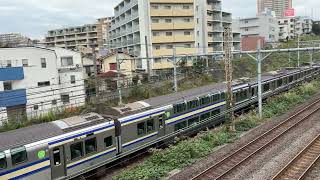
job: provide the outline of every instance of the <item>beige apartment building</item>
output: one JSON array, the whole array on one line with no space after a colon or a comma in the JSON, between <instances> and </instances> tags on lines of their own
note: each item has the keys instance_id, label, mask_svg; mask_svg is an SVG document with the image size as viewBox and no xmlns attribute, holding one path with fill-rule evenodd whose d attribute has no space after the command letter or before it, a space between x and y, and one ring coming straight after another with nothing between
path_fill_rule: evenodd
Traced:
<instances>
[{"instance_id":1,"label":"beige apartment building","mask_svg":"<svg viewBox=\"0 0 320 180\"><path fill-rule=\"evenodd\" d=\"M268 9L275 12L277 18L283 18L285 13L285 10L292 8L292 0L257 0L257 15L262 15L263 12L267 9Z\"/></svg>"},{"instance_id":2,"label":"beige apartment building","mask_svg":"<svg viewBox=\"0 0 320 180\"><path fill-rule=\"evenodd\" d=\"M45 40L44 44L48 47L59 47L74 50L85 47L90 48L95 46L98 51L98 49L107 48L108 42L108 33L110 26L110 24L112 17L105 18L97 19L97 23L71 27L52 30L48 31Z\"/></svg>"},{"instance_id":3,"label":"beige apartment building","mask_svg":"<svg viewBox=\"0 0 320 180\"><path fill-rule=\"evenodd\" d=\"M232 17L231 13L222 11L222 5L221 0L124 0L114 8L115 17L112 21L110 33L110 41L111 49L126 52L139 57L154 57L173 56L174 50L177 55L206 54L223 50L223 26L232 24ZM161 69L172 68L172 64L162 58L154 58L151 69ZM240 34L234 34L234 49L240 49ZM146 61L142 61L139 68L146 69L147 65Z\"/></svg>"}]
</instances>

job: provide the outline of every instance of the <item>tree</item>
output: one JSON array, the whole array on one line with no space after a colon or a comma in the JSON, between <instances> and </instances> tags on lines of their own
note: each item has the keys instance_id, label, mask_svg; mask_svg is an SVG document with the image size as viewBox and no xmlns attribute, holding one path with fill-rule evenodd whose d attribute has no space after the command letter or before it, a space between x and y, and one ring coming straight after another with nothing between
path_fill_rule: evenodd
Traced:
<instances>
[{"instance_id":1,"label":"tree","mask_svg":"<svg viewBox=\"0 0 320 180\"><path fill-rule=\"evenodd\" d=\"M313 24L312 28L312 32L316 35L320 35L320 24Z\"/></svg>"}]
</instances>

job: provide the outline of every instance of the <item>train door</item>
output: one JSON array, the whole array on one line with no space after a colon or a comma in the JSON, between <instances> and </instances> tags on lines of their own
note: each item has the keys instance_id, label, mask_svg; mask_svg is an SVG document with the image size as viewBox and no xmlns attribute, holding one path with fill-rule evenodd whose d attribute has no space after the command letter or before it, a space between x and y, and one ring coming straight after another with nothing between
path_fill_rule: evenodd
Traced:
<instances>
[{"instance_id":1,"label":"train door","mask_svg":"<svg viewBox=\"0 0 320 180\"><path fill-rule=\"evenodd\" d=\"M63 146L59 146L52 149L50 153L51 169L51 175L52 179L57 179L62 178L66 176L66 166L64 157L65 157L64 151L64 147Z\"/></svg>"},{"instance_id":2,"label":"train door","mask_svg":"<svg viewBox=\"0 0 320 180\"><path fill-rule=\"evenodd\" d=\"M165 122L164 115L161 115L157 117L157 119L159 126L159 137L161 137L165 135Z\"/></svg>"}]
</instances>

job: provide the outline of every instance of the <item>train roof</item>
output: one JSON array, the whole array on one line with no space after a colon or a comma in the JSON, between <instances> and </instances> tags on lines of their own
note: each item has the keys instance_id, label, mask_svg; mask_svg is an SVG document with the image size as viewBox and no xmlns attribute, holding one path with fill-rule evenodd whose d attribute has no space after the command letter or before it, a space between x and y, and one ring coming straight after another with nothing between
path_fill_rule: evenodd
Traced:
<instances>
[{"instance_id":1,"label":"train roof","mask_svg":"<svg viewBox=\"0 0 320 180\"><path fill-rule=\"evenodd\" d=\"M31 143L47 139L68 133L74 131L106 122L110 122L113 120L104 118L100 115L95 113L90 113L82 115L67 118L47 123L40 124L3 133L0 133L0 152L8 149L17 147L25 145Z\"/></svg>"}]
</instances>

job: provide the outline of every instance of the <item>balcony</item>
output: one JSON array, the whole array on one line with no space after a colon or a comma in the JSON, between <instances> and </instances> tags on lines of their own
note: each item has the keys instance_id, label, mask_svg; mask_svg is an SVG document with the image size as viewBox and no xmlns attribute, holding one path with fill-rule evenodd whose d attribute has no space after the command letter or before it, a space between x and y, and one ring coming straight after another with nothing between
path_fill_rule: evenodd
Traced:
<instances>
[{"instance_id":1,"label":"balcony","mask_svg":"<svg viewBox=\"0 0 320 180\"><path fill-rule=\"evenodd\" d=\"M24 78L24 72L23 67L7 67L3 68L0 68L0 81L6 81L23 80Z\"/></svg>"},{"instance_id":2,"label":"balcony","mask_svg":"<svg viewBox=\"0 0 320 180\"><path fill-rule=\"evenodd\" d=\"M171 17L169 16L181 17L194 16L194 14L193 9L152 9L151 12L151 16L160 17Z\"/></svg>"},{"instance_id":3,"label":"balcony","mask_svg":"<svg viewBox=\"0 0 320 180\"><path fill-rule=\"evenodd\" d=\"M223 38L219 36L214 36L216 37L208 37L208 42L222 42L223 40Z\"/></svg>"},{"instance_id":4,"label":"balcony","mask_svg":"<svg viewBox=\"0 0 320 180\"><path fill-rule=\"evenodd\" d=\"M159 3L174 4L179 4L184 3L182 4L187 3L193 3L193 0L150 0L150 3Z\"/></svg>"},{"instance_id":5,"label":"balcony","mask_svg":"<svg viewBox=\"0 0 320 180\"><path fill-rule=\"evenodd\" d=\"M188 36L184 35L177 35L173 36L153 36L152 39L152 43L165 43L182 42L192 42L194 41L194 37L191 35Z\"/></svg>"},{"instance_id":6,"label":"balcony","mask_svg":"<svg viewBox=\"0 0 320 180\"><path fill-rule=\"evenodd\" d=\"M1 91L0 94L0 107L10 107L19 105L23 105L27 103L26 94L26 89L19 89L19 90Z\"/></svg>"},{"instance_id":7,"label":"balcony","mask_svg":"<svg viewBox=\"0 0 320 180\"><path fill-rule=\"evenodd\" d=\"M177 48L176 49L176 54L178 55L182 55L195 54L196 50L195 48L187 48L179 47ZM173 54L173 49L161 49L157 50L153 50L153 56L172 56Z\"/></svg>"}]
</instances>

